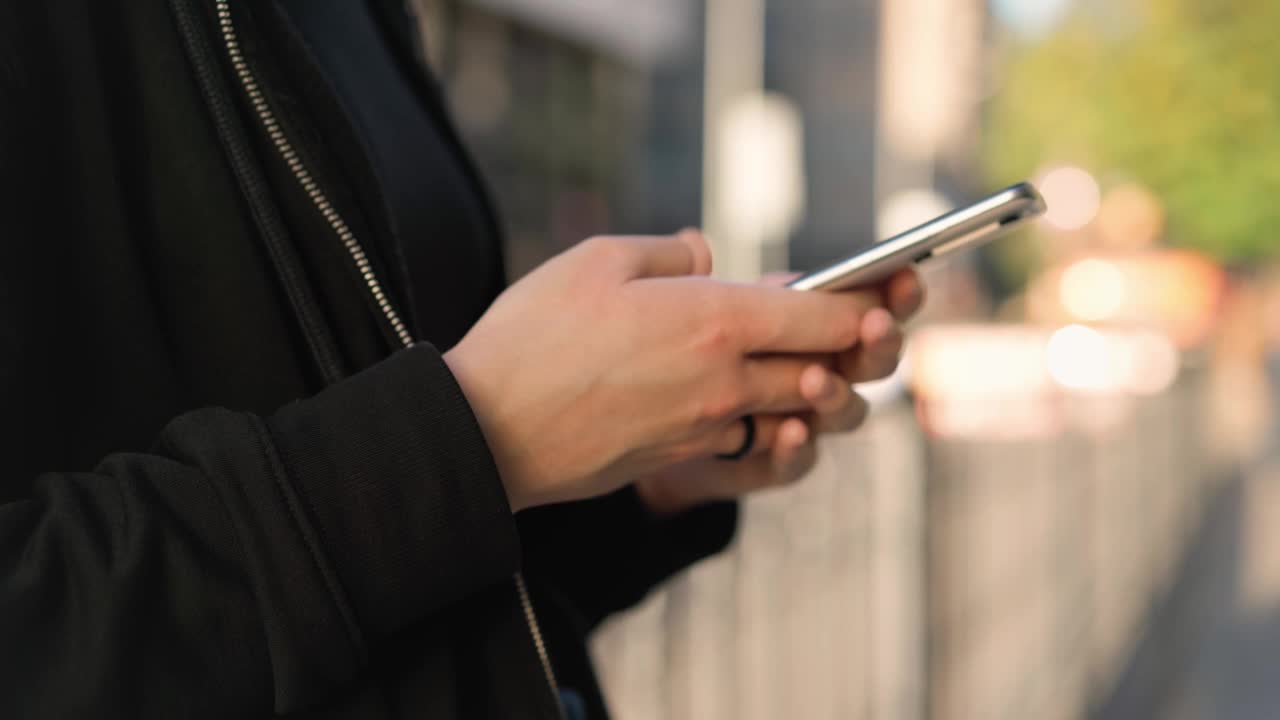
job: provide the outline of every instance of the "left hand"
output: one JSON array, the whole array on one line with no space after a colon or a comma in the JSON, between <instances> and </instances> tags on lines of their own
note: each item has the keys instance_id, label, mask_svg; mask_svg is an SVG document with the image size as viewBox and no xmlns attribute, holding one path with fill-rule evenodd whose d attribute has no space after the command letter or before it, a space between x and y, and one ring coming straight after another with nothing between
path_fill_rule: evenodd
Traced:
<instances>
[{"instance_id":1,"label":"left hand","mask_svg":"<svg viewBox=\"0 0 1280 720\"><path fill-rule=\"evenodd\" d=\"M662 514L674 514L707 502L732 499L756 491L788 485L803 477L817 461L816 438L820 434L852 432L864 422L869 410L866 402L850 385L881 379L895 372L904 342L900 324L915 314L923 303L923 288L915 271L910 269L899 272L873 289L852 291L877 294L877 307L863 315L859 342L852 350L835 356L813 356L813 364L800 376L800 390L813 409L805 415L760 415L755 417L757 432L752 452L738 461L726 461L711 457L695 458L636 481L637 492L651 509ZM785 274L766 277L761 284L783 285L795 275ZM733 452L736 447L726 447L723 452Z\"/></svg>"}]
</instances>

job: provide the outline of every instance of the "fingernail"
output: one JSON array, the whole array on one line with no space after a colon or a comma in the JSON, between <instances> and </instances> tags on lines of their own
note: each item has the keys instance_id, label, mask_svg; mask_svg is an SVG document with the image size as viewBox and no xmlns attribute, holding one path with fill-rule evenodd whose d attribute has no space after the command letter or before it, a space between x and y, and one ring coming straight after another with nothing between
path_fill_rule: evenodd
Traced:
<instances>
[{"instance_id":1,"label":"fingernail","mask_svg":"<svg viewBox=\"0 0 1280 720\"><path fill-rule=\"evenodd\" d=\"M819 379L814 387L816 400L828 400L832 398L836 395L838 388L830 372L822 369L812 369L809 371L819 375Z\"/></svg>"},{"instance_id":2,"label":"fingernail","mask_svg":"<svg viewBox=\"0 0 1280 720\"><path fill-rule=\"evenodd\" d=\"M895 323L892 315L886 310L882 308L875 308L867 313L863 321L863 329L868 341L874 342L888 336L893 330Z\"/></svg>"},{"instance_id":3,"label":"fingernail","mask_svg":"<svg viewBox=\"0 0 1280 720\"><path fill-rule=\"evenodd\" d=\"M790 431L791 438L794 439L795 445L800 446L809 440L809 429L806 423L801 422L797 425L795 425L795 429Z\"/></svg>"}]
</instances>

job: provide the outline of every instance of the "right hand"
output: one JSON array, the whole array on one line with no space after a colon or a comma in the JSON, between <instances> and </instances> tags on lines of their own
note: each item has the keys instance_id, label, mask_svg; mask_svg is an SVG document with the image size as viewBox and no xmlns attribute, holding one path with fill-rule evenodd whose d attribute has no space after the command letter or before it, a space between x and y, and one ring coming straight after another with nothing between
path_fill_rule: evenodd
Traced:
<instances>
[{"instance_id":1,"label":"right hand","mask_svg":"<svg viewBox=\"0 0 1280 720\"><path fill-rule=\"evenodd\" d=\"M858 340L862 315L880 303L876 293L806 293L783 288L725 283L706 278L712 264L706 242L697 231L684 231L672 237L595 237L554 258L508 289L445 359L473 408L494 456L513 510L606 494L639 477L694 458L732 450L741 440L741 415L805 413L812 405L800 391L799 376L814 363L803 355L847 352Z\"/></svg>"}]
</instances>

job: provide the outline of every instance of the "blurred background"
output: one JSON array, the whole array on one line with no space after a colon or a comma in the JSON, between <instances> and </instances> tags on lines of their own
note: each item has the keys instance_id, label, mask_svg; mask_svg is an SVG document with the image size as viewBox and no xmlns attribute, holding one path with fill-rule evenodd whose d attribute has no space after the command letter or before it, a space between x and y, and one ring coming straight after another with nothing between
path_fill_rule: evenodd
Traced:
<instances>
[{"instance_id":1,"label":"blurred background","mask_svg":"<svg viewBox=\"0 0 1280 720\"><path fill-rule=\"evenodd\" d=\"M1280 266L1272 264L1280 212L1280 2L1257 0L415 0L426 48L504 212L512 277L593 233L668 232L699 224L713 237L719 275L749 280L768 270L810 268L1026 177L1038 183L1051 209L1040 226L928 272L932 302L913 330L900 374L864 389L877 408L865 431L827 445L821 466L797 489L751 500L732 551L694 569L600 632L594 647L615 713L621 720L801 717L924 720L1006 718L1280 718L1280 434L1272 414L1280 373Z\"/></svg>"}]
</instances>

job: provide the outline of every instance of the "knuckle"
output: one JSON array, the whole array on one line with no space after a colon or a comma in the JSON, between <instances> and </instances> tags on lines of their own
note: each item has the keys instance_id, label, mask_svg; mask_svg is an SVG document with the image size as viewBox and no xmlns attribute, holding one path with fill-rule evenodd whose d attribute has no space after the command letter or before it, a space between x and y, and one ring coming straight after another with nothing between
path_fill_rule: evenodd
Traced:
<instances>
[{"instance_id":1,"label":"knuckle","mask_svg":"<svg viewBox=\"0 0 1280 720\"><path fill-rule=\"evenodd\" d=\"M626 242L620 238L612 236L593 236L582 242L582 246L585 253L589 254L594 261L602 263L619 264L626 262L629 258L630 252Z\"/></svg>"},{"instance_id":2,"label":"knuckle","mask_svg":"<svg viewBox=\"0 0 1280 720\"><path fill-rule=\"evenodd\" d=\"M689 244L691 250L696 254L710 255L710 248L709 243L705 235L701 229L694 227L686 227L676 234Z\"/></svg>"},{"instance_id":3,"label":"knuckle","mask_svg":"<svg viewBox=\"0 0 1280 720\"><path fill-rule=\"evenodd\" d=\"M712 312L705 323L699 338L699 347L706 355L714 357L721 357L725 355L736 354L737 340L737 330L728 312Z\"/></svg>"},{"instance_id":4,"label":"knuckle","mask_svg":"<svg viewBox=\"0 0 1280 720\"><path fill-rule=\"evenodd\" d=\"M772 341L771 318L744 311L746 307L741 297L731 290L716 292L708 306L711 324L723 329L734 351L739 352L747 345L767 344Z\"/></svg>"},{"instance_id":5,"label":"knuckle","mask_svg":"<svg viewBox=\"0 0 1280 720\"><path fill-rule=\"evenodd\" d=\"M722 424L740 416L745 406L745 394L737 385L727 384L722 387L708 393L698 401L695 412L695 424L701 426Z\"/></svg>"}]
</instances>

